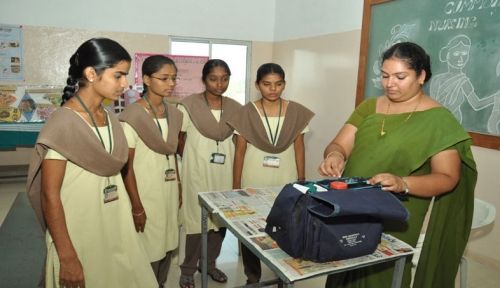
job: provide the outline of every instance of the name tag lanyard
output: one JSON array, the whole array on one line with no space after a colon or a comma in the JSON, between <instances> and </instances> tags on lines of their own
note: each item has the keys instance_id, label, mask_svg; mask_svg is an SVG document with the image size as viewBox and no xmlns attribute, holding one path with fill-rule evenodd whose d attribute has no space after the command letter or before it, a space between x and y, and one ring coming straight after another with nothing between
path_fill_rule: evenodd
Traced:
<instances>
[{"instance_id":1,"label":"name tag lanyard","mask_svg":"<svg viewBox=\"0 0 500 288\"><path fill-rule=\"evenodd\" d=\"M162 129L158 119L157 114L154 108L150 102L146 94L144 97L144 98L153 114L161 135L162 135L163 138ZM165 116L167 125L167 127L169 122L168 115L168 111L167 106L163 100L162 99L162 103L164 107L165 111ZM166 155L167 163L167 167L168 165L167 171L171 171L169 159L169 155Z\"/></svg>"},{"instance_id":2,"label":"name tag lanyard","mask_svg":"<svg viewBox=\"0 0 500 288\"><path fill-rule=\"evenodd\" d=\"M263 101L262 97L260 101L261 103L262 109L264 114L268 130L269 130L270 137L271 139L271 143L272 143L274 147L277 141L280 123L282 108L282 100L280 97L279 102L279 112L278 121L274 135L274 136L269 122L268 117L265 110L263 102Z\"/></svg>"},{"instance_id":3,"label":"name tag lanyard","mask_svg":"<svg viewBox=\"0 0 500 288\"><path fill-rule=\"evenodd\" d=\"M223 98L224 97L220 96L220 116L219 120L220 122L222 118L223 108ZM211 110L210 103L209 105L208 99L205 91L203 94L203 95L207 105L208 109ZM217 140L215 140L217 149L217 154L219 154L219 141Z\"/></svg>"},{"instance_id":4,"label":"name tag lanyard","mask_svg":"<svg viewBox=\"0 0 500 288\"><path fill-rule=\"evenodd\" d=\"M81 105L89 116L96 131L99 139L104 149L106 150L106 148L102 137L100 133L94 118L93 117L88 108L81 99L77 93L75 96ZM106 119L105 123L107 127L109 142L109 153L111 154L113 149L112 144L111 133L108 118L107 111L106 113ZM116 186L117 185L110 185L110 179L108 176L106 179L106 186L105 191L109 190L113 190Z\"/></svg>"}]
</instances>

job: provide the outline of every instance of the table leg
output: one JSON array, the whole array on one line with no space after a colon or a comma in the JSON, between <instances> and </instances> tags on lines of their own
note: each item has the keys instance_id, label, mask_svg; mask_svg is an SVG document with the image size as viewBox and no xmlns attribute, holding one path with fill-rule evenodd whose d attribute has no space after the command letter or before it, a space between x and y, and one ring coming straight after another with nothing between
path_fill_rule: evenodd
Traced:
<instances>
[{"instance_id":1,"label":"table leg","mask_svg":"<svg viewBox=\"0 0 500 288\"><path fill-rule=\"evenodd\" d=\"M207 271L208 261L207 256L208 238L207 234L208 226L208 210L202 204L201 225L201 243L202 241L201 248L201 272L202 288L207 288L208 286L208 276Z\"/></svg>"},{"instance_id":2,"label":"table leg","mask_svg":"<svg viewBox=\"0 0 500 288\"><path fill-rule=\"evenodd\" d=\"M401 287L403 276L406 257L401 257L395 261L395 267L392 282L391 288L397 288Z\"/></svg>"},{"instance_id":3,"label":"table leg","mask_svg":"<svg viewBox=\"0 0 500 288\"><path fill-rule=\"evenodd\" d=\"M278 278L277 280L278 288L293 288L294 285L293 282L285 282L281 279Z\"/></svg>"}]
</instances>

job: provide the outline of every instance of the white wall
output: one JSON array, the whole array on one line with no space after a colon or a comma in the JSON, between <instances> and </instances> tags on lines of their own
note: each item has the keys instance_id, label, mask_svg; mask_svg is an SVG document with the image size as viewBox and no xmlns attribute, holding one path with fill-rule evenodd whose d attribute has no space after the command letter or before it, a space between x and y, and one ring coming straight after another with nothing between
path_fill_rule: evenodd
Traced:
<instances>
[{"instance_id":1,"label":"white wall","mask_svg":"<svg viewBox=\"0 0 500 288\"><path fill-rule=\"evenodd\" d=\"M316 0L312 1L296 0L219 0L215 1L189 0L176 1L170 0L106 0L69 1L65 0L2 0L0 12L0 24L12 24L120 32L128 32L170 35L257 41L280 41L355 30L361 27L363 0Z\"/></svg>"},{"instance_id":2,"label":"white wall","mask_svg":"<svg viewBox=\"0 0 500 288\"><path fill-rule=\"evenodd\" d=\"M363 5L363 0L314 0L310 1L298 0L276 0L275 29L274 41L281 41L295 39L306 38L321 35L346 32L361 29Z\"/></svg>"},{"instance_id":3,"label":"white wall","mask_svg":"<svg viewBox=\"0 0 500 288\"><path fill-rule=\"evenodd\" d=\"M0 12L0 24L12 24L106 31L156 34L257 41L280 41L355 30L361 27L363 0L316 0L312 1L296 0L219 0L215 1L189 0L176 1L172 0L106 0L69 1L65 0L2 0Z\"/></svg>"},{"instance_id":4,"label":"white wall","mask_svg":"<svg viewBox=\"0 0 500 288\"><path fill-rule=\"evenodd\" d=\"M99 31L132 32L181 36L190 36L241 40L272 41L274 37L274 28L275 0L219 0L215 1L193 0L99 0L73 1L63 0L1 0L0 9L0 24L12 24L66 28L86 29Z\"/></svg>"},{"instance_id":5,"label":"white wall","mask_svg":"<svg viewBox=\"0 0 500 288\"><path fill-rule=\"evenodd\" d=\"M275 42L273 60L280 64L286 72L287 85L284 93L284 97L298 102L306 106L316 114L309 126L311 131L305 134L306 156L306 179L316 179L320 177L317 168L323 157L323 150L341 127L354 109L359 54L360 30L353 31L279 42Z\"/></svg>"}]
</instances>

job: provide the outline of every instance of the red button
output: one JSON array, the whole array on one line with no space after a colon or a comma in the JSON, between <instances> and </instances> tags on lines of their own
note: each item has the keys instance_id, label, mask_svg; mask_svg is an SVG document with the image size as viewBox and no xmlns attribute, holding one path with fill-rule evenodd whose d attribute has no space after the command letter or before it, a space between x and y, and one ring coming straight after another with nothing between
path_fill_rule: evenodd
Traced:
<instances>
[{"instance_id":1,"label":"red button","mask_svg":"<svg viewBox=\"0 0 500 288\"><path fill-rule=\"evenodd\" d=\"M344 190L348 188L348 184L344 182L338 181L334 181L330 183L330 187L331 189L340 190Z\"/></svg>"}]
</instances>

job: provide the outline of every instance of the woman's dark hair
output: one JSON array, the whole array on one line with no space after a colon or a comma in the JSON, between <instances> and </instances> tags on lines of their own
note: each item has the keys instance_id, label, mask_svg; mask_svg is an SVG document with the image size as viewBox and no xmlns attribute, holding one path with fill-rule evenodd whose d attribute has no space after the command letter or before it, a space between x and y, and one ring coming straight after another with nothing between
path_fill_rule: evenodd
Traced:
<instances>
[{"instance_id":1,"label":"woman's dark hair","mask_svg":"<svg viewBox=\"0 0 500 288\"><path fill-rule=\"evenodd\" d=\"M406 62L410 69L414 70L419 77L423 69L427 73L424 82L425 83L432 77L430 58L423 48L416 44L411 42L402 42L395 44L384 52L382 56L382 63L386 60L390 58L396 58Z\"/></svg>"},{"instance_id":2,"label":"woman's dark hair","mask_svg":"<svg viewBox=\"0 0 500 288\"><path fill-rule=\"evenodd\" d=\"M284 81L285 79L285 73L282 67L279 65L275 63L265 63L260 66L257 71L256 79L256 83L259 83L262 79L264 77L269 74L277 74L281 76Z\"/></svg>"},{"instance_id":3,"label":"woman's dark hair","mask_svg":"<svg viewBox=\"0 0 500 288\"><path fill-rule=\"evenodd\" d=\"M209 73L213 71L215 67L222 67L230 77L231 73L231 72L229 67L227 63L224 61L220 59L212 59L208 61L207 61L204 66L202 70L202 80L204 84Z\"/></svg>"},{"instance_id":4,"label":"woman's dark hair","mask_svg":"<svg viewBox=\"0 0 500 288\"><path fill-rule=\"evenodd\" d=\"M114 67L118 63L122 61L132 62L129 54L120 44L113 40L106 38L92 38L83 43L71 57L69 61L70 65L68 72L67 85L63 91L61 106L74 95L78 89L86 86L88 80L82 75L86 67L93 67L98 76L106 69Z\"/></svg>"},{"instance_id":5,"label":"woman's dark hair","mask_svg":"<svg viewBox=\"0 0 500 288\"><path fill-rule=\"evenodd\" d=\"M170 58L162 55L152 55L154 56L150 56L145 59L142 65L142 73L143 77L145 75L150 76L158 71L165 65L172 65L175 69L177 72L177 66L176 66L174 61ZM148 88L148 87L143 81L143 90L142 95L146 95Z\"/></svg>"}]
</instances>

